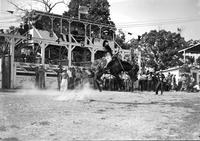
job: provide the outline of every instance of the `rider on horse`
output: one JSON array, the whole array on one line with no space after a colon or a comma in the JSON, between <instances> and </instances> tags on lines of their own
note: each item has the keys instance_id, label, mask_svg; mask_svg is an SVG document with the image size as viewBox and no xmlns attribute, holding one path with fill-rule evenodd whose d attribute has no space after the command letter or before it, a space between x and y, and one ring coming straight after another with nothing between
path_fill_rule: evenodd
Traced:
<instances>
[{"instance_id":1,"label":"rider on horse","mask_svg":"<svg viewBox=\"0 0 200 141\"><path fill-rule=\"evenodd\" d=\"M106 39L103 43L103 47L104 47L106 53L105 54L106 64L104 68L106 68L109 62L111 62L113 57L112 49L110 48L109 43Z\"/></svg>"},{"instance_id":2,"label":"rider on horse","mask_svg":"<svg viewBox=\"0 0 200 141\"><path fill-rule=\"evenodd\" d=\"M99 61L102 61L98 63L97 70L95 73L94 77L95 83L99 89L101 91L102 91L102 87L103 83L101 78L103 75L104 74L109 74L113 75L119 84L120 88L124 87L123 86L123 83L119 75L122 73L120 72L126 72L128 76L129 75L131 80L134 82L137 78L138 66L136 65L131 65L129 62L121 60L118 56L119 51L115 54L113 56L112 50L109 45L109 43L106 39L103 43L103 46L105 50L105 54L104 58L106 58ZM106 59L106 64L105 62Z\"/></svg>"}]
</instances>

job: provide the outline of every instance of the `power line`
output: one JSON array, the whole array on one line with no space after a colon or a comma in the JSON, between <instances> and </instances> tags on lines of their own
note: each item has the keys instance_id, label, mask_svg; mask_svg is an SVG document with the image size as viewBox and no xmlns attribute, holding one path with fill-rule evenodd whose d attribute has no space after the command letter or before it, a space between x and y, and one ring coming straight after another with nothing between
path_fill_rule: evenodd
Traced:
<instances>
[{"instance_id":1,"label":"power line","mask_svg":"<svg viewBox=\"0 0 200 141\"><path fill-rule=\"evenodd\" d=\"M15 20L19 20L16 18L9 17L11 18L7 18L3 19L5 18L0 18L0 22L8 21L12 20L10 21Z\"/></svg>"},{"instance_id":2,"label":"power line","mask_svg":"<svg viewBox=\"0 0 200 141\"><path fill-rule=\"evenodd\" d=\"M174 24L183 23L195 21L200 21L200 17L193 17L193 18L177 19L169 19L158 21L148 21L144 22L146 21L138 22L130 22L118 24L117 26L121 28L137 27L152 26L163 25L170 24Z\"/></svg>"},{"instance_id":3,"label":"power line","mask_svg":"<svg viewBox=\"0 0 200 141\"><path fill-rule=\"evenodd\" d=\"M4 24L12 22L19 22L19 20L17 19L9 19L11 20L1 21L0 19L0 23L4 23Z\"/></svg>"},{"instance_id":4,"label":"power line","mask_svg":"<svg viewBox=\"0 0 200 141\"><path fill-rule=\"evenodd\" d=\"M198 16L194 17L187 17L183 18L169 19L159 19L159 21L157 20L148 21L144 21L130 22L123 23L121 24L132 23L137 23L146 22L144 23L149 22L153 22L166 21L175 21L179 20L177 21L183 20L187 20L196 19L200 19L200 17Z\"/></svg>"},{"instance_id":5,"label":"power line","mask_svg":"<svg viewBox=\"0 0 200 141\"><path fill-rule=\"evenodd\" d=\"M180 22L184 22L191 21L192 19L192 21L196 20L200 20L200 18L198 17L194 17L194 18L180 19L170 19L166 20L154 21L148 21L134 22L129 22L121 24L122 25L138 24L144 24L159 23L167 23Z\"/></svg>"}]
</instances>

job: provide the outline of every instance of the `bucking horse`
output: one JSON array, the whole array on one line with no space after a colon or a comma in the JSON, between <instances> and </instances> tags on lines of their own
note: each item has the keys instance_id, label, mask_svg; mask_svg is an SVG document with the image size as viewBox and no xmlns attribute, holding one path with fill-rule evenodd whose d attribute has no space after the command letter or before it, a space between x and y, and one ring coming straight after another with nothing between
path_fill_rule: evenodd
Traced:
<instances>
[{"instance_id":1,"label":"bucking horse","mask_svg":"<svg viewBox=\"0 0 200 141\"><path fill-rule=\"evenodd\" d=\"M94 80L100 92L101 90L102 92L103 80L101 79L103 74L110 74L114 76L121 87L123 84L123 82L121 78L120 79L120 74L123 72L125 72L130 78L132 82L135 82L137 79L137 74L139 70L139 66L136 64L130 64L129 62L121 60L118 55L118 53L114 55L113 55L111 60L105 66L105 62L104 64L102 59L101 59L102 61L100 61L96 68L96 70L94 76L95 77Z\"/></svg>"}]
</instances>

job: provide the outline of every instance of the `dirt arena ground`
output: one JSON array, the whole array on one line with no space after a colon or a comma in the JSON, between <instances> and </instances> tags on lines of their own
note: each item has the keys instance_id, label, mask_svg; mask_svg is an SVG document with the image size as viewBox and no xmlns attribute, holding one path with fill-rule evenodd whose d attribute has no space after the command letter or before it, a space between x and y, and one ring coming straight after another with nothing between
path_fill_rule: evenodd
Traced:
<instances>
[{"instance_id":1,"label":"dirt arena ground","mask_svg":"<svg viewBox=\"0 0 200 141\"><path fill-rule=\"evenodd\" d=\"M123 140L146 139L144 140L157 139L171 140L178 139L193 139L200 140L200 93L172 92L165 92L164 95L156 95L152 92L135 92L131 93L127 92L113 92L105 91L100 93L96 90L91 90L87 88L83 90L71 91L63 93L55 91L21 90L17 92L0 92L0 140L5 141L55 141L78 140Z\"/></svg>"}]
</instances>

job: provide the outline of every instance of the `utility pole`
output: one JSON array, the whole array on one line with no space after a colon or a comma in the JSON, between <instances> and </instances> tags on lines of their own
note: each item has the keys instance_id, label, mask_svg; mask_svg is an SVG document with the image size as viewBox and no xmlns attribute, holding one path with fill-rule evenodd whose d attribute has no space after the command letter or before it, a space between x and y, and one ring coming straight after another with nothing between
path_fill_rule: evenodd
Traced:
<instances>
[{"instance_id":1,"label":"utility pole","mask_svg":"<svg viewBox=\"0 0 200 141\"><path fill-rule=\"evenodd\" d=\"M140 42L141 40L141 36L139 34L138 39L138 64L139 68L139 72L140 74L142 69L141 64L141 58L142 60L141 55L141 46Z\"/></svg>"},{"instance_id":2,"label":"utility pole","mask_svg":"<svg viewBox=\"0 0 200 141\"><path fill-rule=\"evenodd\" d=\"M141 52L142 51L138 50L138 64L139 68L139 72L140 74L142 69L141 66ZM140 48L140 45L139 46Z\"/></svg>"}]
</instances>

